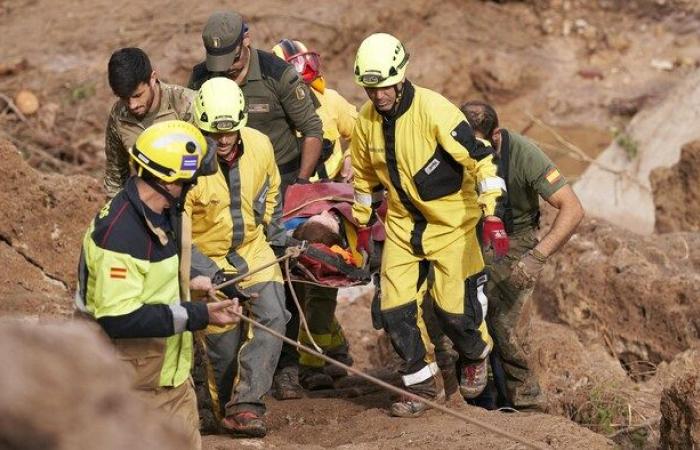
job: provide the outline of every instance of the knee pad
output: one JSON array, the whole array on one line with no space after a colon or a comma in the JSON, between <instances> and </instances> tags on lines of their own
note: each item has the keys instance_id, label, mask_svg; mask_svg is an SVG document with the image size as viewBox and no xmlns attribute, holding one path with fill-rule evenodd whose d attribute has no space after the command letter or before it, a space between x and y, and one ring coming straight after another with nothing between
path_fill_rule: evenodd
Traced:
<instances>
[{"instance_id":1,"label":"knee pad","mask_svg":"<svg viewBox=\"0 0 700 450\"><path fill-rule=\"evenodd\" d=\"M383 328L389 335L391 339L392 345L399 356L408 363L407 369L410 373L412 365L424 365L423 361L426 351L421 337L421 333L417 323L417 302L414 301L410 303L393 309L381 312Z\"/></svg>"},{"instance_id":2,"label":"knee pad","mask_svg":"<svg viewBox=\"0 0 700 450\"><path fill-rule=\"evenodd\" d=\"M484 291L488 279L486 273L482 271L469 277L465 280L464 299L464 314L454 314L444 311L435 303L435 313L445 333L453 342L461 356L474 360L479 359L488 343L483 340L480 331L488 307L486 295Z\"/></svg>"}]
</instances>

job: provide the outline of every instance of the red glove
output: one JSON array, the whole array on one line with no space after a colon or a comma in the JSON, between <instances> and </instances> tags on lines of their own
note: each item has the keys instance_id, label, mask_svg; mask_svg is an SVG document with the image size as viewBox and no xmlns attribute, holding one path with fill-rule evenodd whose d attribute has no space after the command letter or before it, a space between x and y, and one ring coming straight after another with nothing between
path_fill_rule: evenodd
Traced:
<instances>
[{"instance_id":1,"label":"red glove","mask_svg":"<svg viewBox=\"0 0 700 450\"><path fill-rule=\"evenodd\" d=\"M370 243L371 239L372 231L371 227L364 227L357 230L357 235L356 250L360 253L364 252L369 255L370 253Z\"/></svg>"},{"instance_id":2,"label":"red glove","mask_svg":"<svg viewBox=\"0 0 700 450\"><path fill-rule=\"evenodd\" d=\"M506 256L509 250L509 239L506 233L503 222L495 216L490 216L483 221L482 238L484 247L493 247L496 257L501 257Z\"/></svg>"}]
</instances>

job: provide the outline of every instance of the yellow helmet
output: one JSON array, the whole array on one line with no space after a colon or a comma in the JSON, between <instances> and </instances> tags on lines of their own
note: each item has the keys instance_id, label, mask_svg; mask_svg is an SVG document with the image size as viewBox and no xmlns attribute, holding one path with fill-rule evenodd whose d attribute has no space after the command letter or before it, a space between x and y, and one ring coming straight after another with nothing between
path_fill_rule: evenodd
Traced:
<instances>
[{"instance_id":1,"label":"yellow helmet","mask_svg":"<svg viewBox=\"0 0 700 450\"><path fill-rule=\"evenodd\" d=\"M138 137L135 144L129 150L129 154L138 166L137 175L142 176L144 169L165 183L171 183L181 180L186 181L194 178L207 153L207 141L200 131L192 124L178 120L170 120L153 124L141 133Z\"/></svg>"},{"instance_id":2,"label":"yellow helmet","mask_svg":"<svg viewBox=\"0 0 700 450\"><path fill-rule=\"evenodd\" d=\"M246 125L248 117L244 95L236 83L227 77L216 77L208 80L202 84L195 98L195 124L203 131L214 133L231 132L239 130Z\"/></svg>"},{"instance_id":3,"label":"yellow helmet","mask_svg":"<svg viewBox=\"0 0 700 450\"><path fill-rule=\"evenodd\" d=\"M366 38L361 44L357 52L354 68L355 80L358 85L371 88L392 86L401 82L404 78L409 58L409 54L401 42L394 36L384 33L375 33Z\"/></svg>"}]
</instances>

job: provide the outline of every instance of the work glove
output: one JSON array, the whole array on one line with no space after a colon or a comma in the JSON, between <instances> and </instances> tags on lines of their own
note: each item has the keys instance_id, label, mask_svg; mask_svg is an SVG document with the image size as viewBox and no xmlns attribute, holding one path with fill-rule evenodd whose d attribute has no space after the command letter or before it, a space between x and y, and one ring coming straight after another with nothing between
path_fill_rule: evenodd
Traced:
<instances>
[{"instance_id":1,"label":"work glove","mask_svg":"<svg viewBox=\"0 0 700 450\"><path fill-rule=\"evenodd\" d=\"M243 303L251 298L251 296L245 293L236 286L236 282L229 285L218 290L229 299L238 299L239 303ZM212 282L215 286L225 282L233 278L239 274L228 273L222 270L221 270L216 273L212 279Z\"/></svg>"},{"instance_id":2,"label":"work glove","mask_svg":"<svg viewBox=\"0 0 700 450\"><path fill-rule=\"evenodd\" d=\"M496 258L500 258L506 256L509 250L509 239L505 230L503 222L495 216L491 216L483 221L482 234L482 241L485 248L491 247L494 251Z\"/></svg>"},{"instance_id":3,"label":"work glove","mask_svg":"<svg viewBox=\"0 0 700 450\"><path fill-rule=\"evenodd\" d=\"M299 177L298 176L294 182L294 184L310 184L310 182L308 178Z\"/></svg>"},{"instance_id":4,"label":"work glove","mask_svg":"<svg viewBox=\"0 0 700 450\"><path fill-rule=\"evenodd\" d=\"M533 288L547 261L547 257L537 250L533 249L523 255L517 263L515 264L511 273L510 280L511 284L517 289L521 290Z\"/></svg>"},{"instance_id":5,"label":"work glove","mask_svg":"<svg viewBox=\"0 0 700 450\"><path fill-rule=\"evenodd\" d=\"M372 232L371 227L358 228L357 233L356 249L360 254L364 251L367 255L371 255L371 249L370 245Z\"/></svg>"}]
</instances>

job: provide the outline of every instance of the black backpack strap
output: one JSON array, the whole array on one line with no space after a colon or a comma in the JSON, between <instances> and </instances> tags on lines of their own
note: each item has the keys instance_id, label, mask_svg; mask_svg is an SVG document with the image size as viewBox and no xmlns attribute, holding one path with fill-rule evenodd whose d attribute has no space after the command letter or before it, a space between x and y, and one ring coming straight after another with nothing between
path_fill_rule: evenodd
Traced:
<instances>
[{"instance_id":1,"label":"black backpack strap","mask_svg":"<svg viewBox=\"0 0 700 450\"><path fill-rule=\"evenodd\" d=\"M509 172L510 150L510 137L506 129L501 129L501 146L499 154L497 174L504 180L506 187L506 191L502 197L502 214L501 219L503 220L506 231L509 234L513 232L514 225L513 220L513 211L510 199Z\"/></svg>"}]
</instances>

